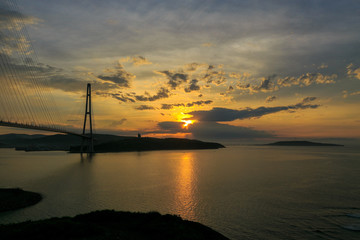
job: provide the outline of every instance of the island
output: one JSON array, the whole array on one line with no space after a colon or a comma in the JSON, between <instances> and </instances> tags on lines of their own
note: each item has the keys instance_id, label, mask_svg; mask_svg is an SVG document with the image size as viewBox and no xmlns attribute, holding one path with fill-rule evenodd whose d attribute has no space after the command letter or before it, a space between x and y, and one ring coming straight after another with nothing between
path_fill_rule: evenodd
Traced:
<instances>
[{"instance_id":1,"label":"island","mask_svg":"<svg viewBox=\"0 0 360 240\"><path fill-rule=\"evenodd\" d=\"M205 149L212 149L225 148L222 144L211 142L205 142L193 139L177 138L162 138L140 137L120 136L108 134L94 134L94 146L95 152L114 152L137 151L164 150L182 150ZM46 135L8 134L0 135L0 148L15 148L16 150L29 151L68 151L72 153L80 152L80 147L82 140L82 138L78 136L59 134L51 135Z\"/></svg>"},{"instance_id":2,"label":"island","mask_svg":"<svg viewBox=\"0 0 360 240\"><path fill-rule=\"evenodd\" d=\"M38 193L27 191L25 191L19 188L0 188L0 212L8 211L26 207L33 205L41 201L42 199L42 195Z\"/></svg>"},{"instance_id":3,"label":"island","mask_svg":"<svg viewBox=\"0 0 360 240\"><path fill-rule=\"evenodd\" d=\"M54 218L36 221L29 221L21 223L5 225L0 225L0 239L4 240L11 239L25 239L29 240L34 239L40 240L44 239L71 239L75 240L79 239L89 239L93 240L102 239L121 239L128 240L132 239L143 240L147 239L166 240L170 239L175 240L181 240L185 239L192 240L226 240L227 238L221 234L199 223L185 220L182 220L179 216L171 215L162 215L156 212L144 213L120 212L112 210L103 210L79 215L72 217L68 217Z\"/></svg>"},{"instance_id":4,"label":"island","mask_svg":"<svg viewBox=\"0 0 360 240\"><path fill-rule=\"evenodd\" d=\"M271 146L345 146L343 145L338 144L322 143L308 141L280 141L276 142L267 144L264 145Z\"/></svg>"}]
</instances>

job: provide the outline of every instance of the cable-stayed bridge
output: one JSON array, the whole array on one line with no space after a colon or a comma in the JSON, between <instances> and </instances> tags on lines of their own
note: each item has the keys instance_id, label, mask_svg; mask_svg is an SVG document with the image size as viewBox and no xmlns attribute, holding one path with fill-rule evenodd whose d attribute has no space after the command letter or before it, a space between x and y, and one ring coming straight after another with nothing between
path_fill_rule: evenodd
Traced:
<instances>
[{"instance_id":1,"label":"cable-stayed bridge","mask_svg":"<svg viewBox=\"0 0 360 240\"><path fill-rule=\"evenodd\" d=\"M85 116L82 130L67 129L63 115L59 111L52 93L52 87L49 81L56 70L53 70L51 66L39 62L37 54L32 45L26 26L36 20L21 13L15 0L0 0L0 126L55 132L80 136L82 139L82 144L81 151L94 152L92 134L93 130L91 98L91 85L87 83ZM85 132L87 124L89 125L89 133Z\"/></svg>"}]
</instances>

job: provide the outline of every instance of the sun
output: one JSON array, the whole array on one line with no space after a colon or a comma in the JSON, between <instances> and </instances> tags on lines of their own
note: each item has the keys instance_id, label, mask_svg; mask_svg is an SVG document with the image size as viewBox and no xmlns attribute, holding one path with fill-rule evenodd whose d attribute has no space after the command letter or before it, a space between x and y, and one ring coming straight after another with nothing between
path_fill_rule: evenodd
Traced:
<instances>
[{"instance_id":1,"label":"sun","mask_svg":"<svg viewBox=\"0 0 360 240\"><path fill-rule=\"evenodd\" d=\"M187 129L189 125L193 124L195 121L193 120L180 120L184 123L182 127Z\"/></svg>"}]
</instances>

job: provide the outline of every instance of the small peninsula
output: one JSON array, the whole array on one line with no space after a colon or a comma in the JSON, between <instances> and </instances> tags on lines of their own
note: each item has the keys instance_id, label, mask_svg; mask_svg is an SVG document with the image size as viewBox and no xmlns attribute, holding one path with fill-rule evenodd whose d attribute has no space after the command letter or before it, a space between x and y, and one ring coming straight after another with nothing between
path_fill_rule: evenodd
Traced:
<instances>
[{"instance_id":1,"label":"small peninsula","mask_svg":"<svg viewBox=\"0 0 360 240\"><path fill-rule=\"evenodd\" d=\"M210 142L205 142L197 140L186 139L180 138L163 138L165 139L157 138L149 138L145 137L143 138L130 138L98 144L94 146L95 152L99 153L104 152L117 152L140 151L163 150L182 150L205 149L213 149L224 148L226 147L218 143ZM80 146L70 147L70 152L73 153L80 152Z\"/></svg>"},{"instance_id":2,"label":"small peninsula","mask_svg":"<svg viewBox=\"0 0 360 240\"><path fill-rule=\"evenodd\" d=\"M133 240L131 239L143 240L147 239L166 240L170 239L175 240L181 240L185 239L192 240L226 240L227 238L221 234L199 223L185 220L182 220L179 216L171 215L162 215L156 212L144 213L120 212L112 210L102 210L80 215L73 217L68 217L54 218L36 221L29 221L21 223L5 225L0 225L0 239L4 240L11 239L45 240L50 239L90 239L94 240L101 239L114 239Z\"/></svg>"},{"instance_id":3,"label":"small peninsula","mask_svg":"<svg viewBox=\"0 0 360 240\"><path fill-rule=\"evenodd\" d=\"M280 141L276 142L267 144L264 145L271 146L345 146L343 145L338 144L322 143L308 141Z\"/></svg>"},{"instance_id":4,"label":"small peninsula","mask_svg":"<svg viewBox=\"0 0 360 240\"><path fill-rule=\"evenodd\" d=\"M43 199L42 198L41 194L33 192L25 191L19 188L0 188L0 212L14 210L30 206L35 204L41 201Z\"/></svg>"}]
</instances>

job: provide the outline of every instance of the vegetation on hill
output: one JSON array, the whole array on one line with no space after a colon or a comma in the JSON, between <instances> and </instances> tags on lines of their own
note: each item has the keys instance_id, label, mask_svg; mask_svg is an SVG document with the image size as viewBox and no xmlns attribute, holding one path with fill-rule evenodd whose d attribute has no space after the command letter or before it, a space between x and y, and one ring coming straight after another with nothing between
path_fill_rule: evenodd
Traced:
<instances>
[{"instance_id":1,"label":"vegetation on hill","mask_svg":"<svg viewBox=\"0 0 360 240\"><path fill-rule=\"evenodd\" d=\"M228 239L219 233L199 223L183 220L180 217L172 215L162 215L156 212L144 213L118 212L111 210L103 210L80 215L73 217L54 218L45 220L35 221L30 221L22 223L6 225L0 225L0 239L4 240L11 239L25 239L29 240L34 239L40 240L44 239L71 239L76 240L84 239L95 240L100 239L149 240L153 239L160 240L223 240Z\"/></svg>"}]
</instances>

